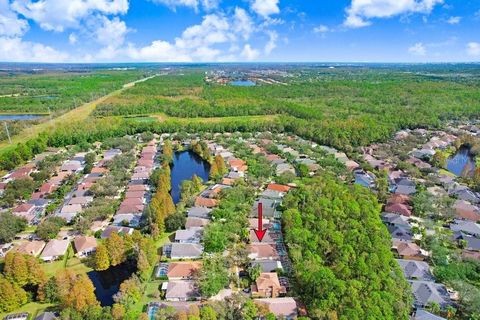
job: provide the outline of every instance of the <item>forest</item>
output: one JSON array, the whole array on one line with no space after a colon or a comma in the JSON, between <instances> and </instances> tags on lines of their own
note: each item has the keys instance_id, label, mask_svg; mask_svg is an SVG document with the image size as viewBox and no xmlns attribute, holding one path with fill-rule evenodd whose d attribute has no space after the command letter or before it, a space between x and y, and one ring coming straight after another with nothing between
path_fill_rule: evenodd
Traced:
<instances>
[{"instance_id":1,"label":"forest","mask_svg":"<svg viewBox=\"0 0 480 320\"><path fill-rule=\"evenodd\" d=\"M116 71L103 70L79 73L59 72L33 74L13 74L8 76L0 77L0 112L21 113L45 113L71 109L102 95L120 88L126 83L136 80L142 77L143 73L138 71Z\"/></svg>"},{"instance_id":2,"label":"forest","mask_svg":"<svg viewBox=\"0 0 480 320\"><path fill-rule=\"evenodd\" d=\"M300 187L286 196L283 205L285 209L282 218L287 246L295 271L295 287L298 294L306 304L311 317L321 319L408 319L412 299L409 287L391 253L389 236L379 217L380 209L377 198L364 188L348 186L331 177L326 175L308 180Z\"/></svg>"}]
</instances>

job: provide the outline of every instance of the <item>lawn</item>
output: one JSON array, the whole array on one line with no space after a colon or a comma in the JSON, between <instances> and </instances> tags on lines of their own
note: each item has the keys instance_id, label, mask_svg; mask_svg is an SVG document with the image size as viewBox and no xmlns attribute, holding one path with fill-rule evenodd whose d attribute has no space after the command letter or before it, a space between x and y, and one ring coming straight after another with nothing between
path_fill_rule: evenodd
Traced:
<instances>
[{"instance_id":1,"label":"lawn","mask_svg":"<svg viewBox=\"0 0 480 320\"><path fill-rule=\"evenodd\" d=\"M54 276L60 271L68 268L78 274L85 273L89 272L93 270L80 261L81 260L73 255L73 251L70 246L69 249L63 259L49 263L44 263L41 265L44 271L49 277Z\"/></svg>"},{"instance_id":2,"label":"lawn","mask_svg":"<svg viewBox=\"0 0 480 320\"><path fill-rule=\"evenodd\" d=\"M21 313L25 312L29 313L30 317L30 319L33 319L38 315L43 312L48 308L55 307L55 305L54 304L44 303L32 302L26 304L20 308L12 312L8 313L0 313L0 319L3 319L6 315L14 313Z\"/></svg>"}]
</instances>

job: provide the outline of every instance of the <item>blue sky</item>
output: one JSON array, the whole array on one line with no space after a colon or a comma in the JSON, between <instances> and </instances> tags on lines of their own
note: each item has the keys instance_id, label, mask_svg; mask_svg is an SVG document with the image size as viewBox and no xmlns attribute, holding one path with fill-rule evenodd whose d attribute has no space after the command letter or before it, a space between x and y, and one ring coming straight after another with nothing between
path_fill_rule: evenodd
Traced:
<instances>
[{"instance_id":1,"label":"blue sky","mask_svg":"<svg viewBox=\"0 0 480 320\"><path fill-rule=\"evenodd\" d=\"M179 62L256 61L385 62L439 62L480 61L480 1L476 0L67 0L0 0L0 61L47 62Z\"/></svg>"}]
</instances>

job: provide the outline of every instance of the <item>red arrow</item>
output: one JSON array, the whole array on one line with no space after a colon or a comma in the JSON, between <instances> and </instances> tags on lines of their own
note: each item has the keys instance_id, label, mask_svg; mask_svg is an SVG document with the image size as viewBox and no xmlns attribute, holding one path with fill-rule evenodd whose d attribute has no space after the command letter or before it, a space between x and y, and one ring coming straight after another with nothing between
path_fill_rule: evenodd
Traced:
<instances>
[{"instance_id":1,"label":"red arrow","mask_svg":"<svg viewBox=\"0 0 480 320\"><path fill-rule=\"evenodd\" d=\"M262 208L262 203L258 203L258 230L254 230L257 237L260 242L261 242L267 230L265 229L263 229L262 217L263 211L262 213L263 206Z\"/></svg>"}]
</instances>

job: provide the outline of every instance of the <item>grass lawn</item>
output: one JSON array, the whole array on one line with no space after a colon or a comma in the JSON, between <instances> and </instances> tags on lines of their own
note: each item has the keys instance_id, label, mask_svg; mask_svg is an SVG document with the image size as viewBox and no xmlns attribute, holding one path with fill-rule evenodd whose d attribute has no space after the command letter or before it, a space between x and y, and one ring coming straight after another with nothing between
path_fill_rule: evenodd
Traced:
<instances>
[{"instance_id":1,"label":"grass lawn","mask_svg":"<svg viewBox=\"0 0 480 320\"><path fill-rule=\"evenodd\" d=\"M9 313L0 313L0 319L2 319L8 314L17 313L21 313L26 312L30 314L30 319L33 319L38 315L43 312L48 308L56 306L53 304L47 304L49 303L44 304L35 302L32 302L27 304L16 310Z\"/></svg>"},{"instance_id":2,"label":"grass lawn","mask_svg":"<svg viewBox=\"0 0 480 320\"><path fill-rule=\"evenodd\" d=\"M81 262L79 258L75 257L73 253L73 249L70 247L63 259L49 263L45 263L41 264L44 271L49 277L56 275L60 271L65 269L69 269L73 271L78 274L83 273L87 273L93 270Z\"/></svg>"}]
</instances>

